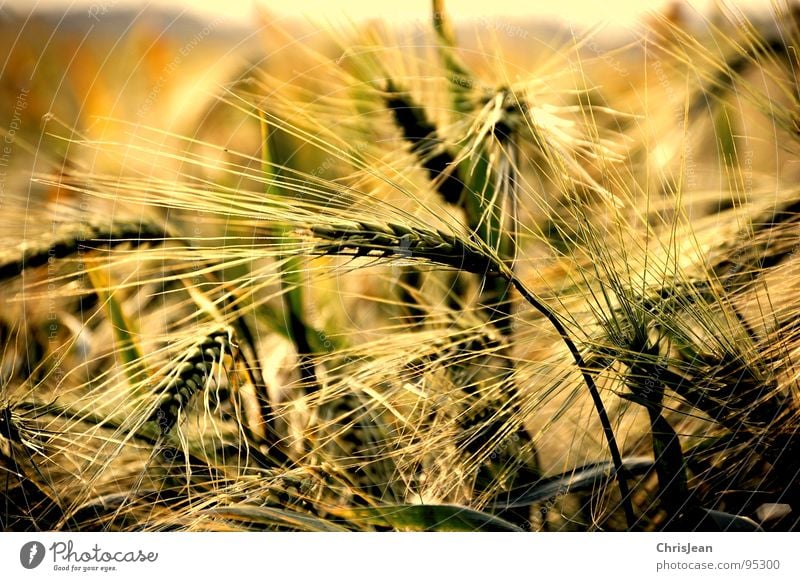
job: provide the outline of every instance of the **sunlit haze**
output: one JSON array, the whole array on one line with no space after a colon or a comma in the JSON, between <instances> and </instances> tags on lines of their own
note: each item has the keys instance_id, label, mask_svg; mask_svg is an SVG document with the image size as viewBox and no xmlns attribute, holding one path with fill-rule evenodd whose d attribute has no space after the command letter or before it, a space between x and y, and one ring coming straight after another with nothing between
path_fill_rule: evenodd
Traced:
<instances>
[{"instance_id":1,"label":"sunlit haze","mask_svg":"<svg viewBox=\"0 0 800 581\"><path fill-rule=\"evenodd\" d=\"M88 17L113 10L148 6L190 11L205 16L222 16L231 23L245 24L254 20L255 5L259 4L276 13L324 19L381 17L395 19L426 19L429 12L430 0L406 0L400 3L388 0L348 0L340 3L327 0L296 0L290 3L282 2L238 0L152 0L145 2L130 0L40 0L32 4L29 0L4 0L0 6L17 10L44 9L86 11ZM539 17L550 20L563 20L579 26L590 26L603 23L619 27L632 26L648 12L664 7L670 0L607 0L600 2L592 0L567 0L531 2L516 0L496 0L488 3L483 0L453 0L447 4L453 15L463 20L473 19L489 14L513 17ZM770 3L757 0L739 0L728 3L748 11L767 7ZM714 3L710 0L695 0L687 3L701 12L706 11Z\"/></svg>"}]
</instances>

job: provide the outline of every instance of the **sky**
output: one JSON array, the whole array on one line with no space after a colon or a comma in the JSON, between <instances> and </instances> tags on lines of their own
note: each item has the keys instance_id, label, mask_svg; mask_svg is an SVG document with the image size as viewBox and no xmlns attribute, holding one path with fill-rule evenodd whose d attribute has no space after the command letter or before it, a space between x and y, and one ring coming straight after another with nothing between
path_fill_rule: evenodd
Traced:
<instances>
[{"instance_id":1,"label":"sky","mask_svg":"<svg viewBox=\"0 0 800 581\"><path fill-rule=\"evenodd\" d=\"M547 19L564 19L578 26L592 26L602 22L615 27L633 26L647 11L659 9L669 0L448 0L445 5L452 16L463 19L476 19L489 16L517 17L538 15ZM134 6L140 9L144 4L190 10L206 17L223 15L225 20L240 24L254 21L254 0L0 0L0 7L9 7L24 11L33 7L62 9L66 7L87 12L87 18L109 10ZM395 19L428 19L431 0L292 0L257 0L272 11L288 15L307 16L333 20L344 15L351 18L366 17L379 17ZM733 4L749 9L770 5L769 0L734 0ZM714 0L692 0L690 3L705 11Z\"/></svg>"}]
</instances>

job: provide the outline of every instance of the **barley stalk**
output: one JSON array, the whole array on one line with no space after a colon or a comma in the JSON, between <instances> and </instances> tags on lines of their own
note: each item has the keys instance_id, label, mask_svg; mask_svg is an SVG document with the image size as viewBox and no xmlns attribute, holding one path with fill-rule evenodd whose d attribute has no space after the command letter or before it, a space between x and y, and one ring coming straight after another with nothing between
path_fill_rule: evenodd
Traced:
<instances>
[{"instance_id":1,"label":"barley stalk","mask_svg":"<svg viewBox=\"0 0 800 581\"><path fill-rule=\"evenodd\" d=\"M304 287L302 279L303 260L299 257L289 257L281 261L281 284L284 291L282 295L284 308L286 315L288 333L294 344L298 355L300 376L308 391L318 391L319 384L315 369L314 350L308 337L311 331L305 320L304 305ZM272 176L273 182L275 177L280 178L281 170L291 161L280 154L280 149L276 146L275 137L270 135L270 128L262 112L260 120L262 160L262 173L266 176ZM265 196L280 194L282 190L274 183L269 183L265 188ZM288 237L288 233L284 233L284 237Z\"/></svg>"},{"instance_id":2,"label":"barley stalk","mask_svg":"<svg viewBox=\"0 0 800 581\"><path fill-rule=\"evenodd\" d=\"M456 43L455 32L444 6L444 0L432 0L432 19L433 27L437 37L439 54L449 75L452 102L455 110L464 113L469 113L472 106L470 95L473 77L469 70L455 52Z\"/></svg>"},{"instance_id":3,"label":"barley stalk","mask_svg":"<svg viewBox=\"0 0 800 581\"><path fill-rule=\"evenodd\" d=\"M458 163L441 144L435 126L428 121L424 108L413 102L411 98L395 90L395 98L388 101L395 119L445 201L462 207L470 234L496 252L501 259L510 265L513 261L517 235L515 216L508 217L505 210L509 206L514 210L516 199L515 165L516 151L504 110L498 117L487 116L487 131L479 133L475 145L467 144L468 155L461 155ZM482 467L476 478L491 485L499 478L502 488L513 485L513 480L534 481L540 477L535 449L527 431L519 422L513 440L527 442L533 457L520 461L520 450L510 453L509 436L503 434L504 422L498 419L475 430L475 419L464 418L461 428L467 434L475 432L468 440L467 452L473 454L495 439L503 442L501 455L494 454L488 466ZM449 79L448 91L455 110L463 116L473 116L475 107L470 98L476 85L475 78L457 56L455 34L442 1L434 0L432 4L433 26L437 38L438 52ZM489 322L499 329L504 336L510 336L512 304L509 281L505 278L481 275L479 300ZM513 362L504 373L503 401L493 402L492 407L502 410L508 408L512 417L519 418L518 389L512 378L514 367ZM530 521L524 510L510 517L526 526ZM464 369L465 377L473 377L477 371ZM437 149L444 152L428 156L421 154ZM488 413L490 408L483 408L480 413ZM470 392L467 379L464 390ZM493 153L500 153L499 162ZM510 471L509 463L517 465ZM455 186L448 192L449 183ZM442 175L449 165L449 173ZM513 473L509 480L508 471Z\"/></svg>"},{"instance_id":4,"label":"barley stalk","mask_svg":"<svg viewBox=\"0 0 800 581\"><path fill-rule=\"evenodd\" d=\"M627 477L621 455L612 426L596 384L582 354L570 336L557 314L542 302L515 276L511 275L510 282L517 290L536 310L540 312L553 327L569 350L576 365L579 369L592 399L597 414L615 467L615 476L620 492L622 505L625 512L628 528L632 527L635 520L630 493L627 483Z\"/></svg>"}]
</instances>

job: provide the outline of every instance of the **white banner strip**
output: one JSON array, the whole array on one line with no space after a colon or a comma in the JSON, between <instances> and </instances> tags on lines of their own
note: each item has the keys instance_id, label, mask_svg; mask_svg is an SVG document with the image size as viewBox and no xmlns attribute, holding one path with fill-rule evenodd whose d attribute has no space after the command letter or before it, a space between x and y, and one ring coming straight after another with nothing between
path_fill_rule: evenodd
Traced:
<instances>
[{"instance_id":1,"label":"white banner strip","mask_svg":"<svg viewBox=\"0 0 800 581\"><path fill-rule=\"evenodd\" d=\"M172 579L231 581L254 579L342 581L375 580L496 580L575 579L587 574L591 579L701 579L706 580L765 579L800 579L799 536L791 533L426 533L1 533L0 538L0 569L3 579L15 580L60 579L105 579L110 581Z\"/></svg>"}]
</instances>

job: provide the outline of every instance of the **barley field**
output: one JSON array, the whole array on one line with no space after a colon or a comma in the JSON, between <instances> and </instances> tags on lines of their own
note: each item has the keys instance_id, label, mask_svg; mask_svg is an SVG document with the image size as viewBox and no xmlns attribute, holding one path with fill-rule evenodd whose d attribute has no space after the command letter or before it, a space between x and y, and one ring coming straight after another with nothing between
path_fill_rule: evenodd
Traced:
<instances>
[{"instance_id":1,"label":"barley field","mask_svg":"<svg viewBox=\"0 0 800 581\"><path fill-rule=\"evenodd\" d=\"M433 1L425 21L377 19L332 23L279 18L264 6L249 29L167 12L116 12L104 3L71 14L2 12L0 56L0 529L10 531L786 531L800 528L800 193L800 83L797 76L800 11L794 2L749 15L725 3L702 15L677 2L621 35L512 19L459 19L458 2Z\"/></svg>"}]
</instances>

